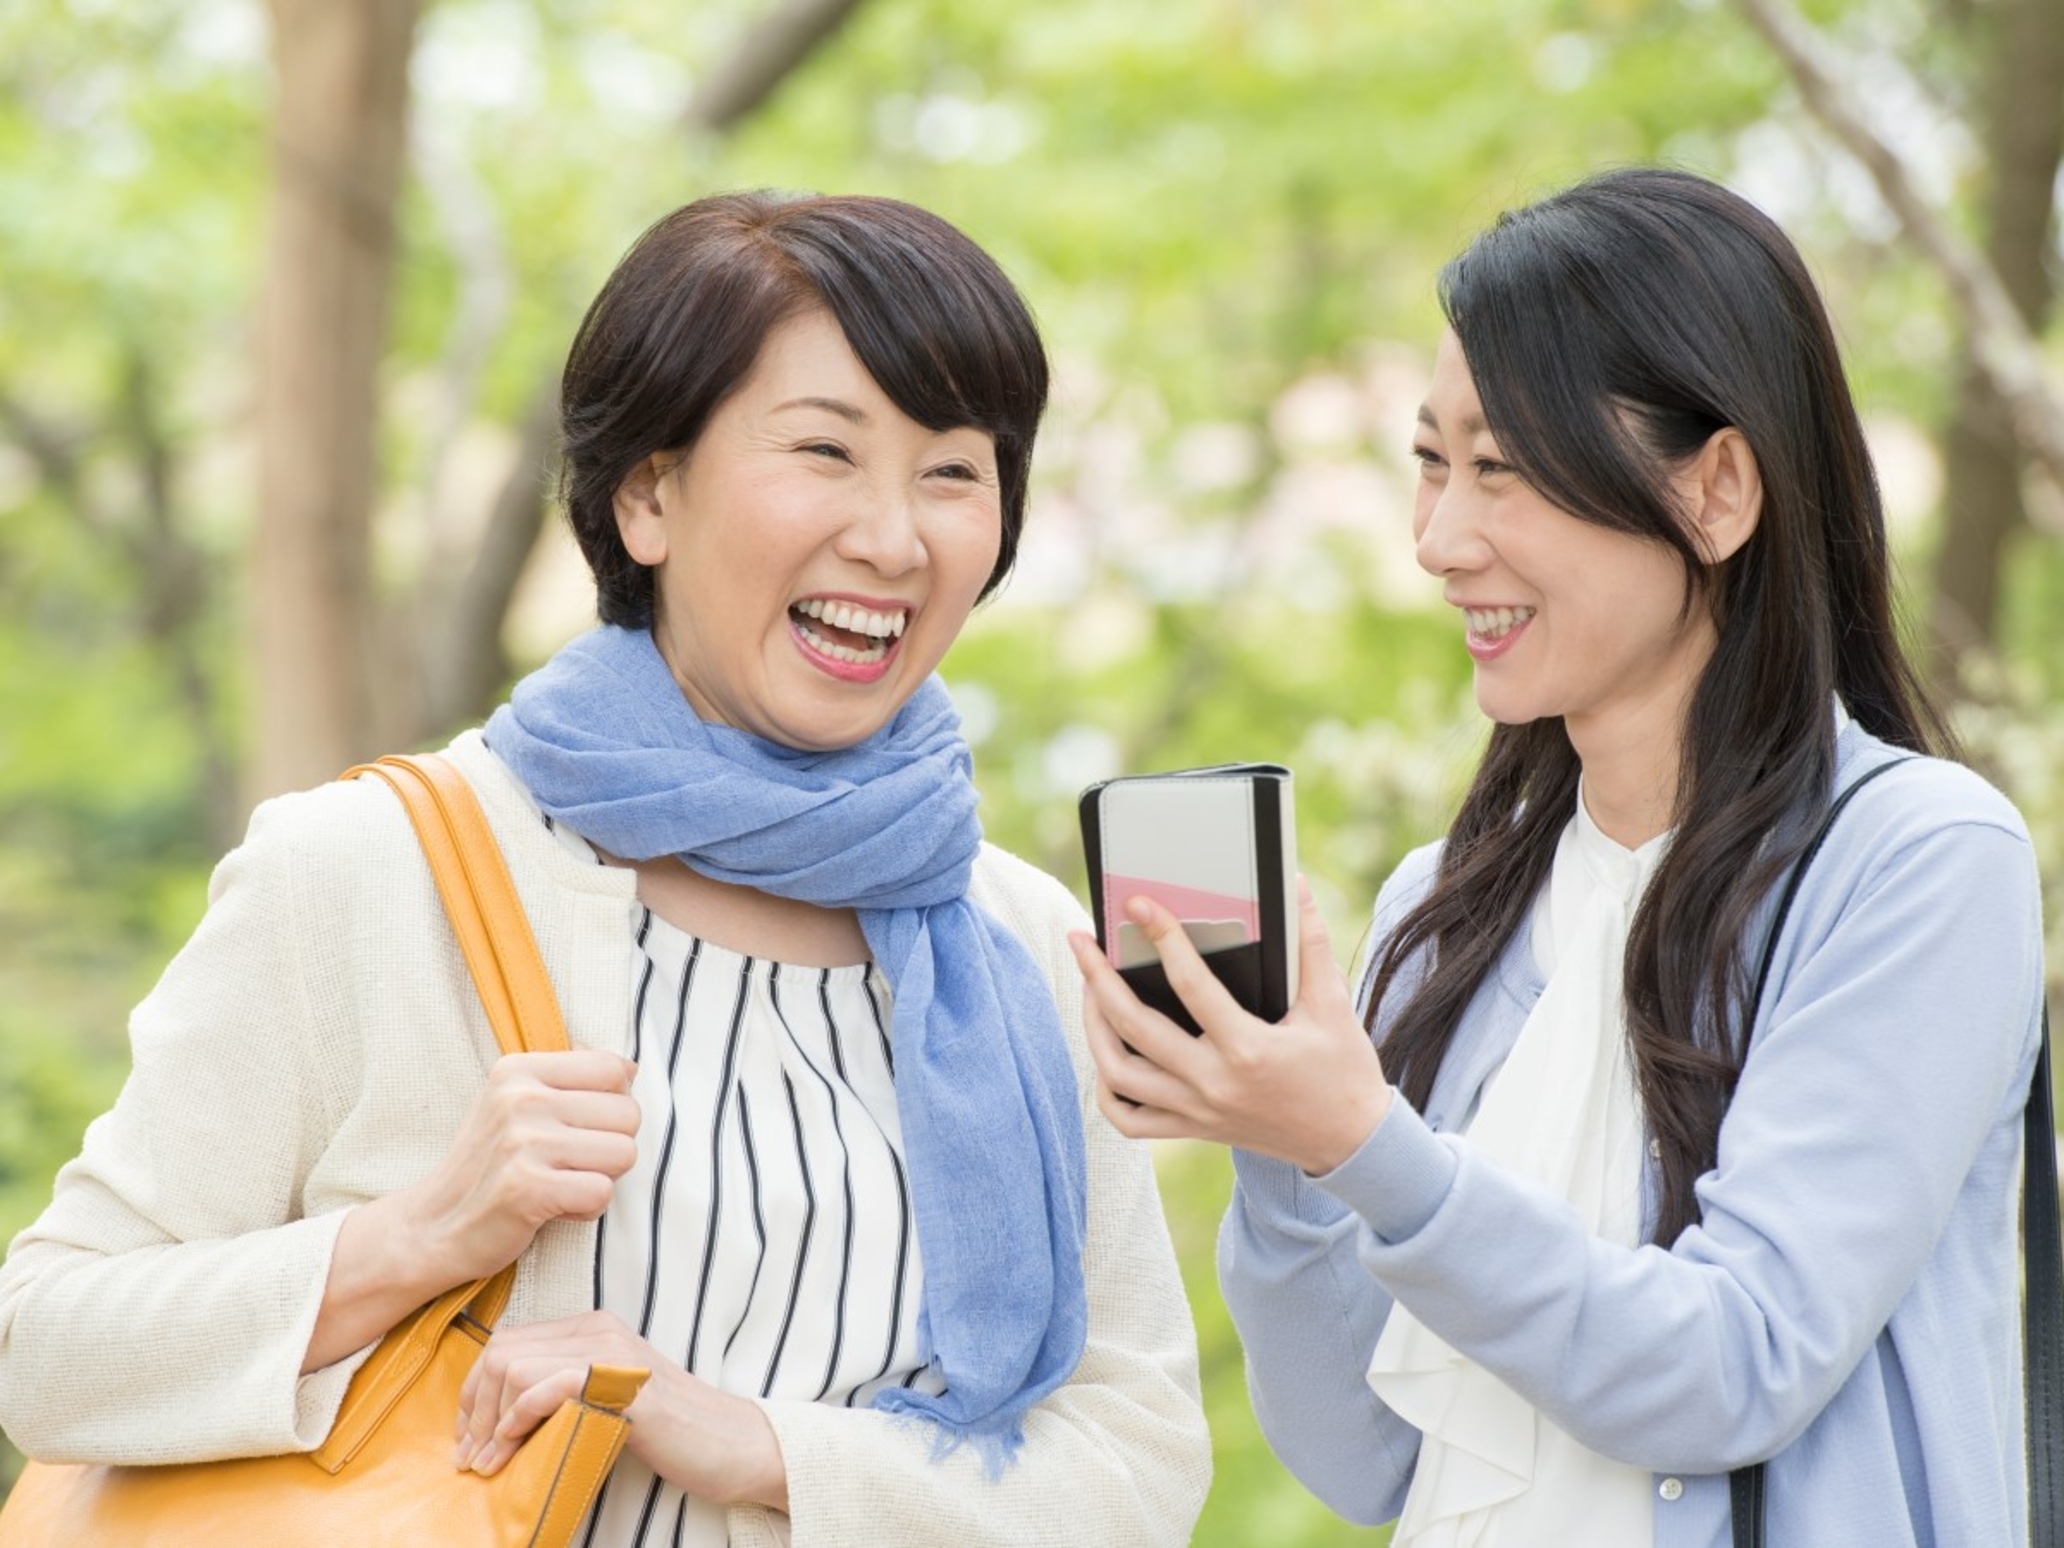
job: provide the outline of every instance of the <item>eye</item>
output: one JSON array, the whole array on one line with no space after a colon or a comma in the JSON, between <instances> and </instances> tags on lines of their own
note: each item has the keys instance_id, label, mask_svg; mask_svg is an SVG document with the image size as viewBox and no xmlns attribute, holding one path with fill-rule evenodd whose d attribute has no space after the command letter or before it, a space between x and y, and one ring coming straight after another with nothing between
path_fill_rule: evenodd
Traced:
<instances>
[{"instance_id":1,"label":"eye","mask_svg":"<svg viewBox=\"0 0 2064 1548\"><path fill-rule=\"evenodd\" d=\"M1429 474L1446 466L1444 459L1436 449L1422 443L1414 443L1410 449L1410 454L1420 465L1423 472Z\"/></svg>"},{"instance_id":2,"label":"eye","mask_svg":"<svg viewBox=\"0 0 2064 1548\"><path fill-rule=\"evenodd\" d=\"M1479 477L1487 478L1510 474L1515 471L1509 464L1490 457L1478 457L1472 460Z\"/></svg>"},{"instance_id":3,"label":"eye","mask_svg":"<svg viewBox=\"0 0 2064 1548\"><path fill-rule=\"evenodd\" d=\"M965 462L951 462L932 469L933 475L959 481L978 482L982 475L973 465Z\"/></svg>"},{"instance_id":4,"label":"eye","mask_svg":"<svg viewBox=\"0 0 2064 1548\"><path fill-rule=\"evenodd\" d=\"M835 443L823 441L806 443L797 449L805 454L829 460L848 462L852 460L847 449Z\"/></svg>"}]
</instances>

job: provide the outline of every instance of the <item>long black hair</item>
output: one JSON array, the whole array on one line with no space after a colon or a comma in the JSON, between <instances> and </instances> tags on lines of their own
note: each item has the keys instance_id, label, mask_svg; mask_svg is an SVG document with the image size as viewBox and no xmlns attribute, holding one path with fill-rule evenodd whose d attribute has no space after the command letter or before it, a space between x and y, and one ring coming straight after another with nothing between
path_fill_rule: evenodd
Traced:
<instances>
[{"instance_id":1,"label":"long black hair","mask_svg":"<svg viewBox=\"0 0 2064 1548\"><path fill-rule=\"evenodd\" d=\"M1628 1036L1643 1113L1661 1160L1654 1242L1666 1246L1699 1217L1693 1183L1714 1164L1719 1126L1739 1073L1748 1027L1748 929L1762 898L1799 853L1832 792L1835 694L1868 732L1911 751L1947 750L1951 740L1898 646L1881 497L1826 311L1798 252L1770 218L1721 186L1681 171L1635 168L1605 173L1501 218L1443 270L1439 293L1503 457L1545 498L1576 517L1671 547L1684 560L1688 604L1711 609L1719 639L1688 706L1670 846L1632 922L1624 974ZM1408 1099L1423 1107L1458 1021L1543 886L1576 796L1579 762L1560 718L1497 727L1445 843L1433 887L1381 947L1368 1014L1370 1027L1401 969L1423 951L1432 963L1388 1029L1384 1062ZM1738 428L1756 457L1764 496L1758 529L1726 562L1706 565L1683 524L1668 475L1724 427Z\"/></svg>"}]
</instances>

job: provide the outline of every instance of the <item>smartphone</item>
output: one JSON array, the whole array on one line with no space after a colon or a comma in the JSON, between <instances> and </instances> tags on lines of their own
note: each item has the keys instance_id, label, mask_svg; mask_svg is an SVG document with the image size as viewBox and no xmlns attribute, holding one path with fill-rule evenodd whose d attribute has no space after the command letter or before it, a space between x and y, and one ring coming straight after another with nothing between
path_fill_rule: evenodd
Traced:
<instances>
[{"instance_id":1,"label":"smartphone","mask_svg":"<svg viewBox=\"0 0 2064 1548\"><path fill-rule=\"evenodd\" d=\"M1201 1029L1170 986L1151 940L1122 913L1129 898L1146 895L1174 914L1205 961L1246 1010L1271 1022L1286 1014L1298 991L1295 827L1291 772L1280 765L1250 762L1121 777L1091 786L1081 795L1080 810L1092 911L1100 945L1140 999L1197 1035Z\"/></svg>"}]
</instances>

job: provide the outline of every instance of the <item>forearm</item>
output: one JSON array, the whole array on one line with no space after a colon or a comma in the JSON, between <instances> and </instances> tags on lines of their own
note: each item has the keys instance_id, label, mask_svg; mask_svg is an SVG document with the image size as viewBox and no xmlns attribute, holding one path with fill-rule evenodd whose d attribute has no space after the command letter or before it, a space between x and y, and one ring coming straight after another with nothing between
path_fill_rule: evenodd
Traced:
<instances>
[{"instance_id":1,"label":"forearm","mask_svg":"<svg viewBox=\"0 0 2064 1548\"><path fill-rule=\"evenodd\" d=\"M407 1196L397 1193L349 1209L339 1227L317 1316L300 1369L304 1375L321 1369L376 1341L416 1309L462 1281L445 1268L439 1256L427 1251Z\"/></svg>"},{"instance_id":2,"label":"forearm","mask_svg":"<svg viewBox=\"0 0 2064 1548\"><path fill-rule=\"evenodd\" d=\"M44 1459L136 1463L179 1462L307 1449L320 1441L351 1372L349 1361L297 1381L339 1215L331 1214L217 1241L103 1243L90 1250L52 1239L22 1238L0 1279L0 1423L25 1452Z\"/></svg>"},{"instance_id":3,"label":"forearm","mask_svg":"<svg viewBox=\"0 0 2064 1548\"><path fill-rule=\"evenodd\" d=\"M1062 1390L1028 1414L1024 1443L1000 1477L991 1478L973 1445L936 1458L931 1426L878 1412L800 1403L763 1404L786 1459L793 1548L872 1548L884 1542L976 1548L1043 1548L1052 1543L1091 1542L1116 1548L1174 1548L1188 1542L1203 1493L1202 1437L1174 1389L1166 1406L1150 1407L1086 1387Z\"/></svg>"},{"instance_id":4,"label":"forearm","mask_svg":"<svg viewBox=\"0 0 2064 1548\"><path fill-rule=\"evenodd\" d=\"M1250 1396L1263 1433L1284 1465L1334 1510L1355 1522L1375 1523L1396 1516L1417 1454L1419 1433L1379 1402L1364 1376L1393 1302L1357 1260L1358 1220L1289 1165L1235 1151L1237 1185L1219 1235L1218 1264L1222 1292L1245 1349Z\"/></svg>"}]
</instances>

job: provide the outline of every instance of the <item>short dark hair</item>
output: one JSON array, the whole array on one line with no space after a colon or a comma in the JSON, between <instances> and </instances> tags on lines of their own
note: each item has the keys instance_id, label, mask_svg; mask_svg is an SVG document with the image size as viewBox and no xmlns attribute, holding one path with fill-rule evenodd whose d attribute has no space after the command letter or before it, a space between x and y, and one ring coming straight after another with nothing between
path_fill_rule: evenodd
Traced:
<instances>
[{"instance_id":1,"label":"short dark hair","mask_svg":"<svg viewBox=\"0 0 2064 1548\"><path fill-rule=\"evenodd\" d=\"M643 629L652 623L653 572L626 553L617 528L612 499L621 483L647 456L692 448L713 413L749 375L769 334L782 322L820 305L833 315L859 360L898 408L926 429L979 428L994 437L1002 506L1002 541L984 596L1001 583L1013 564L1023 523L1032 446L1048 391L1048 362L1035 324L1023 298L991 257L943 218L899 200L862 196L788 196L760 191L711 196L674 211L647 230L623 257L588 310L572 343L562 382L562 495L573 529L597 582L599 615L605 623Z\"/></svg>"},{"instance_id":2,"label":"short dark hair","mask_svg":"<svg viewBox=\"0 0 2064 1548\"><path fill-rule=\"evenodd\" d=\"M1830 321L1801 255L1768 216L1722 186L1676 169L1636 168L1608 172L1500 218L1443 271L1440 295L1502 456L1543 497L1575 517L1672 548L1685 562L1686 606L1710 606L1720 636L1688 708L1671 844L1633 919L1624 965L1628 1034L1645 1119L1661 1162L1652 1240L1665 1247L1700 1217L1695 1181L1715 1163L1718 1128L1739 1073L1754 1012L1747 973L1752 922L1827 808L1834 773L1834 698L1874 735L1915 752L1954 745L1899 647L1881 497ZM1387 1026L1384 1061L1407 1098L1423 1106L1462 1014L1527 916L1576 801L1579 762L1560 718L1497 727L1444 846L1435 883L1383 945L1367 1016L1372 1027L1404 964L1428 950L1433 963ZM1707 564L1685 526L1668 477L1723 427L1737 428L1755 454L1764 498L1756 531L1725 563Z\"/></svg>"}]
</instances>

